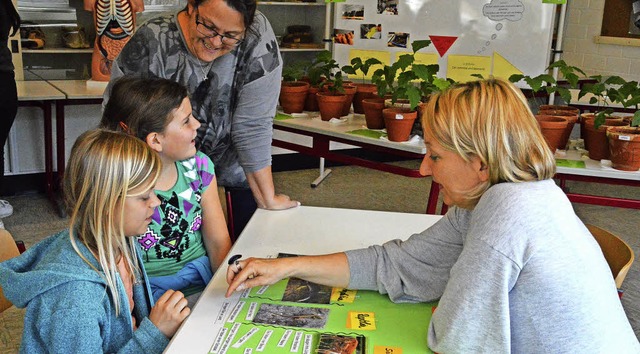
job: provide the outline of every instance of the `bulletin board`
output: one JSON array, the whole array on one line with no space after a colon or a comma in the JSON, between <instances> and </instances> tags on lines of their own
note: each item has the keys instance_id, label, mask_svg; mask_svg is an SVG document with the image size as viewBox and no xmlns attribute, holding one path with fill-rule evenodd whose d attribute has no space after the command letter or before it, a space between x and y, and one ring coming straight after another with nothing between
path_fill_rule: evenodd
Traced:
<instances>
[{"instance_id":1,"label":"bulletin board","mask_svg":"<svg viewBox=\"0 0 640 354\"><path fill-rule=\"evenodd\" d=\"M358 56L362 58L376 57L386 64L392 64L398 56L411 51L411 41L428 39L433 42L430 46L419 51L416 62L424 64L439 64L438 76L451 78L457 81L475 80L472 74L480 74L484 77L492 76L507 78L513 74L534 76L544 73L550 62L553 31L557 5L539 0L348 0L335 4L334 18L333 47L334 58L342 65L349 64L351 58ZM375 69L367 73L369 78Z\"/></svg>"}]
</instances>

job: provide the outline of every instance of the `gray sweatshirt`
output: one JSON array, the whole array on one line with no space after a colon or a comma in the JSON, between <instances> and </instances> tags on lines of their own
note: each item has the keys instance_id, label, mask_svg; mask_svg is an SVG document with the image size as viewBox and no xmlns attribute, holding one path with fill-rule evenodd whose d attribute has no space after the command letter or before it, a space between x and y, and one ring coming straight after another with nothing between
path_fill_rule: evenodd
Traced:
<instances>
[{"instance_id":1,"label":"gray sweatshirt","mask_svg":"<svg viewBox=\"0 0 640 354\"><path fill-rule=\"evenodd\" d=\"M473 211L454 207L436 224L419 234L412 235L407 241L393 240L382 245L347 252L351 275L350 288L375 290L387 294L395 303L440 300L428 329L429 348L440 353L604 353L640 353L640 345L622 308L611 272L595 240L575 214L568 199L552 180L538 182L496 184L487 190Z\"/></svg>"}]
</instances>

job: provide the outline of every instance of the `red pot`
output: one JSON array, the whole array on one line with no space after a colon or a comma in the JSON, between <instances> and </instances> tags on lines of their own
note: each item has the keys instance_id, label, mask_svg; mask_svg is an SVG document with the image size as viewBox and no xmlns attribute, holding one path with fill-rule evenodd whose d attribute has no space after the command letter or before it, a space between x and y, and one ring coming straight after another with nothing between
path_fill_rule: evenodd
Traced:
<instances>
[{"instance_id":1,"label":"red pot","mask_svg":"<svg viewBox=\"0 0 640 354\"><path fill-rule=\"evenodd\" d=\"M366 123L368 129L381 129L385 128L385 124L382 112L384 108L384 98L367 98L362 100L362 105L364 112Z\"/></svg>"},{"instance_id":2,"label":"red pot","mask_svg":"<svg viewBox=\"0 0 640 354\"><path fill-rule=\"evenodd\" d=\"M343 109L344 103L347 98L345 93L318 92L317 95L318 102L321 118L324 121L328 121L332 118L340 118Z\"/></svg>"},{"instance_id":3,"label":"red pot","mask_svg":"<svg viewBox=\"0 0 640 354\"><path fill-rule=\"evenodd\" d=\"M537 114L535 117L540 127L542 134L553 154L561 143L566 129L568 124L568 121L562 117Z\"/></svg>"},{"instance_id":4,"label":"red pot","mask_svg":"<svg viewBox=\"0 0 640 354\"><path fill-rule=\"evenodd\" d=\"M365 99L372 98L376 98L377 86L373 84L355 84L357 91L353 99L353 107L354 113L362 114L365 113L364 108L362 102Z\"/></svg>"},{"instance_id":5,"label":"red pot","mask_svg":"<svg viewBox=\"0 0 640 354\"><path fill-rule=\"evenodd\" d=\"M383 114L387 131L388 139L395 142L403 142L408 140L415 120L417 117L417 111L404 108L391 107L383 109Z\"/></svg>"},{"instance_id":6,"label":"red pot","mask_svg":"<svg viewBox=\"0 0 640 354\"><path fill-rule=\"evenodd\" d=\"M610 159L612 163L612 167L616 169L628 171L638 171L640 168L640 128L636 127L618 126L608 127L606 133L609 147Z\"/></svg>"},{"instance_id":7,"label":"red pot","mask_svg":"<svg viewBox=\"0 0 640 354\"><path fill-rule=\"evenodd\" d=\"M308 83L300 81L295 81L293 82L282 82L279 99L280 104L285 113L299 113L303 112L306 98L309 87Z\"/></svg>"}]
</instances>

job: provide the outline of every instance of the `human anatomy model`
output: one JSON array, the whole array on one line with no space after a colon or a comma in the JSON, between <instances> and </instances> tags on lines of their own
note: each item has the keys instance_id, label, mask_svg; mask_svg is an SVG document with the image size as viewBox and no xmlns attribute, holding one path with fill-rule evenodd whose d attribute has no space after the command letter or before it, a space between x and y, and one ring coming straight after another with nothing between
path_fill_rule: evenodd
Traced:
<instances>
[{"instance_id":1,"label":"human anatomy model","mask_svg":"<svg viewBox=\"0 0 640 354\"><path fill-rule=\"evenodd\" d=\"M96 81L110 81L111 65L113 61L128 41L129 41L135 30L135 13L144 11L144 5L143 0L84 0L84 6L85 10L93 12L96 33L96 37L93 51L91 69L92 79Z\"/></svg>"}]
</instances>

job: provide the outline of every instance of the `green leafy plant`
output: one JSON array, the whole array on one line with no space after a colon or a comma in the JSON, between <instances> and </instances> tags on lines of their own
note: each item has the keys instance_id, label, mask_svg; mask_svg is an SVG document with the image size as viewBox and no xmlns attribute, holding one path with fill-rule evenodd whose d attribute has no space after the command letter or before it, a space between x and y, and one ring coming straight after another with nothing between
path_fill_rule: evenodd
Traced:
<instances>
[{"instance_id":1,"label":"green leafy plant","mask_svg":"<svg viewBox=\"0 0 640 354\"><path fill-rule=\"evenodd\" d=\"M298 81L302 78L305 72L306 66L307 64L303 62L295 62L291 64L284 67L282 71L282 75L283 81L287 82Z\"/></svg>"},{"instance_id":2,"label":"green leafy plant","mask_svg":"<svg viewBox=\"0 0 640 354\"><path fill-rule=\"evenodd\" d=\"M327 84L330 92L343 92L343 82L342 73L338 64L332 57L332 55L330 51L325 50L318 53L314 59L309 64L308 62L305 71L311 86L319 87L323 84Z\"/></svg>"},{"instance_id":3,"label":"green leafy plant","mask_svg":"<svg viewBox=\"0 0 640 354\"><path fill-rule=\"evenodd\" d=\"M342 72L347 74L356 76L359 70L362 74L362 82L364 83L367 75L371 66L376 65L382 65L382 62L376 58L369 58L364 61L359 57L355 57L350 61L350 65L346 65L341 68Z\"/></svg>"},{"instance_id":4,"label":"green leafy plant","mask_svg":"<svg viewBox=\"0 0 640 354\"><path fill-rule=\"evenodd\" d=\"M580 77L577 73L582 74L582 77L586 77L585 72L577 67L568 65L565 61L561 60L553 63L547 67L546 71L549 72L556 68L561 72L563 77L568 83L569 87L566 86L560 83L550 74L546 73L533 77L520 74L514 74L509 77L509 81L516 83L522 80L529 86L534 94L538 92L543 91L549 94L555 93L559 95L565 102L569 103L571 100L570 88L578 88Z\"/></svg>"},{"instance_id":5,"label":"green leafy plant","mask_svg":"<svg viewBox=\"0 0 640 354\"><path fill-rule=\"evenodd\" d=\"M386 65L382 68L376 70L372 76L372 82L376 84L379 96L383 97L388 94L391 94L391 100L393 104L400 99L408 99L412 110L416 108L422 100L434 92L443 90L450 86L453 82L452 80L439 78L436 75L439 69L437 64L426 65L415 63L415 56L418 51L430 45L431 40L417 40L412 43L412 53L400 55L396 61L391 65Z\"/></svg>"},{"instance_id":6,"label":"green leafy plant","mask_svg":"<svg viewBox=\"0 0 640 354\"><path fill-rule=\"evenodd\" d=\"M621 104L624 108L635 107L636 111L631 122L631 126L636 126L640 125L640 110L637 109L640 102L640 89L636 81L627 81L621 77L617 76L611 76L605 77L601 75L593 75L588 78L595 80L595 83L587 83L582 86L579 93L579 99L588 94L592 95L589 102L605 108L598 111L595 116L594 125L597 128L605 122L606 117L611 116L614 111L609 105L615 103Z\"/></svg>"}]
</instances>

